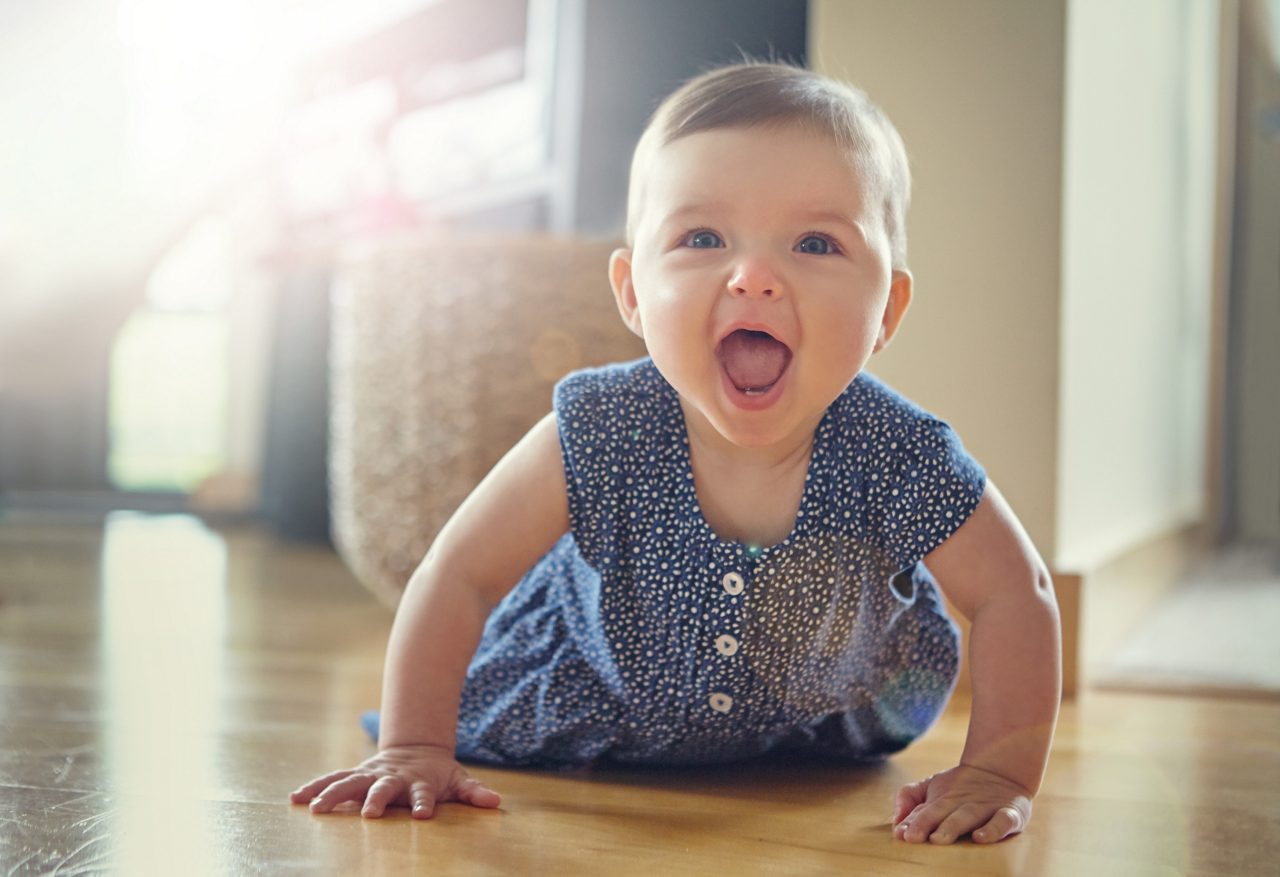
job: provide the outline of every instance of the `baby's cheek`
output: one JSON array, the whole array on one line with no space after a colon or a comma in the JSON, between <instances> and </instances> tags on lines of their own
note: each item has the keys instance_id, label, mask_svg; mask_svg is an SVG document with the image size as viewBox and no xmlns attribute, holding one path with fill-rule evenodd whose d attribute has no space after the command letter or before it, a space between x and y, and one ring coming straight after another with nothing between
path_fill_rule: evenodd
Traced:
<instances>
[{"instance_id":1,"label":"baby's cheek","mask_svg":"<svg viewBox=\"0 0 1280 877\"><path fill-rule=\"evenodd\" d=\"M706 340L692 327L698 322L693 314L674 308L655 307L641 316L644 320L644 337L647 346L655 358L660 355L671 361L686 360L702 355Z\"/></svg>"}]
</instances>

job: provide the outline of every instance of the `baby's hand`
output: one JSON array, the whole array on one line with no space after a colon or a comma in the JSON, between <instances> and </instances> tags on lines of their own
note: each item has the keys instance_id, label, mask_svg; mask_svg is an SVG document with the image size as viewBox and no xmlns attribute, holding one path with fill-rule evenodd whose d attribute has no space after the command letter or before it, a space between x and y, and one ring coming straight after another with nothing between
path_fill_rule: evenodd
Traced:
<instances>
[{"instance_id":1,"label":"baby's hand","mask_svg":"<svg viewBox=\"0 0 1280 877\"><path fill-rule=\"evenodd\" d=\"M497 808L501 800L499 795L468 775L449 750L436 745L388 747L352 769L336 771L313 780L290 794L292 803L310 803L311 813L329 813L340 803L364 799L361 814L368 818L381 817L388 805L411 806L412 818L426 819L432 817L437 803L456 801L483 808Z\"/></svg>"},{"instance_id":2,"label":"baby's hand","mask_svg":"<svg viewBox=\"0 0 1280 877\"><path fill-rule=\"evenodd\" d=\"M926 841L942 844L951 843L970 831L975 842L992 843L1022 831L1029 821L1032 807L1031 795L1025 788L995 773L978 768L961 765L939 773L919 782L905 786L897 793L895 804L894 834L907 842L918 843Z\"/></svg>"}]
</instances>

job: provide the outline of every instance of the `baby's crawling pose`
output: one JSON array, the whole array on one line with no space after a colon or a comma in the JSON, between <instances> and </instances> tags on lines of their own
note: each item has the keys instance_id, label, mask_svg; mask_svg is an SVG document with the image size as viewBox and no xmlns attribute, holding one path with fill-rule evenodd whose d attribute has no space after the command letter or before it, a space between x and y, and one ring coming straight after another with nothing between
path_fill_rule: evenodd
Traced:
<instances>
[{"instance_id":1,"label":"baby's crawling pose","mask_svg":"<svg viewBox=\"0 0 1280 877\"><path fill-rule=\"evenodd\" d=\"M938 591L970 619L973 698L969 733L959 764L900 790L893 819L897 835L910 842L997 841L1024 828L1045 769L1060 692L1059 619L1047 571L1011 510L949 427L862 371L898 330L913 294L904 254L909 174L902 142L886 116L859 91L799 68L745 63L713 71L687 83L660 106L635 151L630 182L627 246L612 255L608 272L622 319L648 346L644 360L571 374L556 387L553 410L495 467L444 528L406 587L389 642L377 754L356 767L319 776L291 796L320 814L353 800L372 818L394 803L425 819L444 800L496 808L500 796L468 775L456 759L511 765L570 765L596 762L694 764L749 758L773 751L801 751L844 760L876 760L907 746L933 723L951 693L958 667L958 637Z\"/></svg>"}]
</instances>

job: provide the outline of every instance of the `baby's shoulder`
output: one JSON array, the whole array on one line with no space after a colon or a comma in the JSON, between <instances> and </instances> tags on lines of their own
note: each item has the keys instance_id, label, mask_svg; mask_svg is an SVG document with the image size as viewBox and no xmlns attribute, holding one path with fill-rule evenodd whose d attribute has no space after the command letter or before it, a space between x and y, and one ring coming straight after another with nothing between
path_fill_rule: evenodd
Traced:
<instances>
[{"instance_id":1,"label":"baby's shoulder","mask_svg":"<svg viewBox=\"0 0 1280 877\"><path fill-rule=\"evenodd\" d=\"M832 406L835 421L842 426L844 433L856 435L865 440L882 440L890 442L922 432L931 432L944 422L873 375L864 372L859 374Z\"/></svg>"},{"instance_id":2,"label":"baby's shoulder","mask_svg":"<svg viewBox=\"0 0 1280 877\"><path fill-rule=\"evenodd\" d=\"M562 430L567 426L575 427L604 425L613 426L643 422L654 417L665 383L648 357L638 360L579 370L568 375L556 385L553 396L553 405Z\"/></svg>"},{"instance_id":3,"label":"baby's shoulder","mask_svg":"<svg viewBox=\"0 0 1280 877\"><path fill-rule=\"evenodd\" d=\"M554 389L554 409L567 462L581 465L590 460L613 467L633 458L647 458L666 450L676 441L672 413L679 410L678 400L649 358L579 371L564 378Z\"/></svg>"},{"instance_id":4,"label":"baby's shoulder","mask_svg":"<svg viewBox=\"0 0 1280 877\"><path fill-rule=\"evenodd\" d=\"M670 483L676 441L670 410L679 410L678 399L648 359L578 371L563 379L555 388L554 403L570 504L570 518L579 548L588 559L597 558L613 528L603 521L643 493L632 489L634 484L660 485Z\"/></svg>"},{"instance_id":5,"label":"baby's shoulder","mask_svg":"<svg viewBox=\"0 0 1280 877\"><path fill-rule=\"evenodd\" d=\"M827 438L835 457L858 469L879 470L915 467L916 463L954 456L963 451L961 442L949 424L872 375L861 372L831 407Z\"/></svg>"}]
</instances>

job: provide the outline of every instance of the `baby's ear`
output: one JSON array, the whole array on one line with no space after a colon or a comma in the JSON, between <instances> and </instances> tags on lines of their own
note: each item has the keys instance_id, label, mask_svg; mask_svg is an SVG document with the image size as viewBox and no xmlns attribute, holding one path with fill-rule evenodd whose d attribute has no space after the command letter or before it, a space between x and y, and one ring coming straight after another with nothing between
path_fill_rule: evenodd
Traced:
<instances>
[{"instance_id":1,"label":"baby's ear","mask_svg":"<svg viewBox=\"0 0 1280 877\"><path fill-rule=\"evenodd\" d=\"M913 288L913 278L908 270L892 270L890 290L873 352L878 352L889 345L910 305Z\"/></svg>"},{"instance_id":2,"label":"baby's ear","mask_svg":"<svg viewBox=\"0 0 1280 877\"><path fill-rule=\"evenodd\" d=\"M632 251L628 248L619 248L611 254L609 265L609 276L617 307L624 322L634 334L643 339L643 329L632 277L631 265Z\"/></svg>"}]
</instances>

